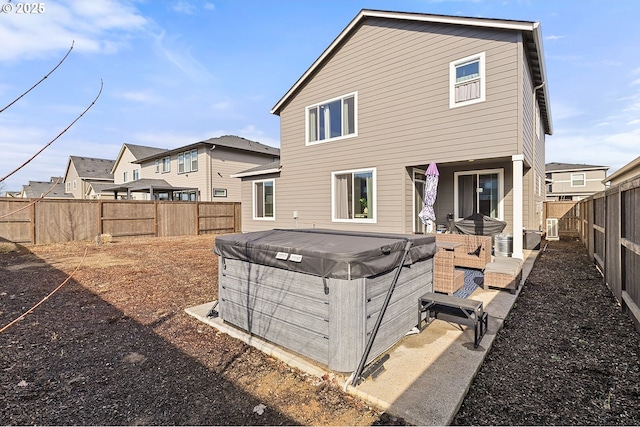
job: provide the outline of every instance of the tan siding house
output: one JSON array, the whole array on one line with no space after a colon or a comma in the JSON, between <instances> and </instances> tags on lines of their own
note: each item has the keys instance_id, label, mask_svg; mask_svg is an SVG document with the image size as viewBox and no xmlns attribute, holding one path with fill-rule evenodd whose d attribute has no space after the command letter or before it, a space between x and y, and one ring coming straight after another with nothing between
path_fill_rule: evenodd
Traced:
<instances>
[{"instance_id":1,"label":"tan siding house","mask_svg":"<svg viewBox=\"0 0 640 427\"><path fill-rule=\"evenodd\" d=\"M609 167L583 164L570 164L553 162L546 164L546 173L547 185L546 200L553 201L578 201L598 192L605 190L605 182L606 173Z\"/></svg>"},{"instance_id":2,"label":"tan siding house","mask_svg":"<svg viewBox=\"0 0 640 427\"><path fill-rule=\"evenodd\" d=\"M241 182L229 176L242 170L271 162L279 157L279 149L236 136L222 136L169 150L154 149L157 151L145 156L136 156L132 161L126 150L121 151L120 162L126 168L120 173L114 173L120 181L113 189L121 197L134 198L146 200L154 199L175 200L241 202ZM124 174L130 168L139 168L139 180L124 181Z\"/></svg>"},{"instance_id":3,"label":"tan siding house","mask_svg":"<svg viewBox=\"0 0 640 427\"><path fill-rule=\"evenodd\" d=\"M603 180L603 183L608 183L612 186L618 185L625 181L640 177L640 156L628 163L609 176Z\"/></svg>"},{"instance_id":4,"label":"tan siding house","mask_svg":"<svg viewBox=\"0 0 640 427\"><path fill-rule=\"evenodd\" d=\"M100 197L104 194L94 192L91 184L113 184L113 176L112 171L114 164L114 160L83 157L70 155L64 178L65 190L65 194L69 194L76 199L86 199L91 198L93 193L94 198ZM110 193L105 193L104 197L110 197Z\"/></svg>"},{"instance_id":5,"label":"tan siding house","mask_svg":"<svg viewBox=\"0 0 640 427\"><path fill-rule=\"evenodd\" d=\"M536 177L544 177L544 135L552 133L539 23L365 10L363 9L272 109L281 118L281 159L278 174L265 176L236 174L243 179L243 231L292 227L404 233L424 233L424 226L416 218L421 209L424 173L430 163L436 163L441 174L435 210L438 224L446 224L449 215L458 220L478 211L507 222L507 232L540 226L542 194L535 187ZM515 233L514 256L522 255L522 236Z\"/></svg>"}]
</instances>

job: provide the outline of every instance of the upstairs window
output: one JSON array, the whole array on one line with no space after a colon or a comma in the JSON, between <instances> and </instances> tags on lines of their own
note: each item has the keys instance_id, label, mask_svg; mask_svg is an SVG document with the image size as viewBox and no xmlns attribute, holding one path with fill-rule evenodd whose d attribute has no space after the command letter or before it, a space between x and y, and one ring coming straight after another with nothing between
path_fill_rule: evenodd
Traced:
<instances>
[{"instance_id":1,"label":"upstairs window","mask_svg":"<svg viewBox=\"0 0 640 427\"><path fill-rule=\"evenodd\" d=\"M134 181L139 180L139 169L134 169L133 172L133 179Z\"/></svg>"},{"instance_id":2,"label":"upstairs window","mask_svg":"<svg viewBox=\"0 0 640 427\"><path fill-rule=\"evenodd\" d=\"M481 102L485 101L485 52L461 59L450 63L450 108Z\"/></svg>"},{"instance_id":3,"label":"upstairs window","mask_svg":"<svg viewBox=\"0 0 640 427\"><path fill-rule=\"evenodd\" d=\"M155 173L159 173L160 171L160 161L161 160L157 159L155 161Z\"/></svg>"},{"instance_id":4,"label":"upstairs window","mask_svg":"<svg viewBox=\"0 0 640 427\"><path fill-rule=\"evenodd\" d=\"M171 160L169 156L162 158L161 162L162 172L163 173L171 172L170 171L171 169L170 164L170 160Z\"/></svg>"},{"instance_id":5,"label":"upstairs window","mask_svg":"<svg viewBox=\"0 0 640 427\"><path fill-rule=\"evenodd\" d=\"M356 135L357 105L357 93L352 93L345 96L314 105L306 108L307 136L306 140L308 145L317 143Z\"/></svg>"},{"instance_id":6,"label":"upstairs window","mask_svg":"<svg viewBox=\"0 0 640 427\"><path fill-rule=\"evenodd\" d=\"M185 173L197 171L198 167L198 154L197 149L193 149L179 154L178 157L178 173Z\"/></svg>"},{"instance_id":7,"label":"upstairs window","mask_svg":"<svg viewBox=\"0 0 640 427\"><path fill-rule=\"evenodd\" d=\"M128 174L125 170L125 172L123 172L123 182L127 182L128 178Z\"/></svg>"},{"instance_id":8,"label":"upstairs window","mask_svg":"<svg viewBox=\"0 0 640 427\"><path fill-rule=\"evenodd\" d=\"M586 186L586 178L584 173L577 173L575 174L571 174L571 187L582 187Z\"/></svg>"}]
</instances>

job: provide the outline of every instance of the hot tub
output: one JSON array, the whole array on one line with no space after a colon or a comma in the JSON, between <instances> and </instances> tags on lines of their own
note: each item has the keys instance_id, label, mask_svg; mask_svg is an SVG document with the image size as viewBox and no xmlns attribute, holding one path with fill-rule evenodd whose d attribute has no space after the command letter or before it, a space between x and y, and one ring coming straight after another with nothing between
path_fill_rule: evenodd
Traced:
<instances>
[{"instance_id":1,"label":"hot tub","mask_svg":"<svg viewBox=\"0 0 640 427\"><path fill-rule=\"evenodd\" d=\"M434 235L404 235L314 230L274 230L218 236L213 250L219 257L218 312L223 321L326 365L331 371L350 372L357 368L404 253L408 241L411 245L366 363L373 360L398 341L417 324L418 297L432 291L433 256L436 250Z\"/></svg>"}]
</instances>

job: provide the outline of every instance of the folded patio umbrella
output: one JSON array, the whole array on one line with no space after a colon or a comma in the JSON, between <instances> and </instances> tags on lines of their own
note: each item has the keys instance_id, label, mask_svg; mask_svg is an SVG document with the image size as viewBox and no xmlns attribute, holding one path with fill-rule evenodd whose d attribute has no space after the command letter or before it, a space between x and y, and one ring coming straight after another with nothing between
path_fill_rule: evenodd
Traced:
<instances>
[{"instance_id":1,"label":"folded patio umbrella","mask_svg":"<svg viewBox=\"0 0 640 427\"><path fill-rule=\"evenodd\" d=\"M424 206L418 215L422 223L427 226L427 232L433 232L433 225L436 219L435 213L433 207L436 199L439 176L439 172L435 163L430 163L426 171L425 176L424 199Z\"/></svg>"}]
</instances>

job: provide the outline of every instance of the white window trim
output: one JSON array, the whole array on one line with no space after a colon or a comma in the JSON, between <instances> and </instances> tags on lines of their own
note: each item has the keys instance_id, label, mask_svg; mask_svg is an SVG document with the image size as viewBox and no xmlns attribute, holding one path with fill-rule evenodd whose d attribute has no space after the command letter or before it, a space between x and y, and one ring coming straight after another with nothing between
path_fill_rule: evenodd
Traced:
<instances>
[{"instance_id":1,"label":"white window trim","mask_svg":"<svg viewBox=\"0 0 640 427\"><path fill-rule=\"evenodd\" d=\"M198 172L198 149L191 149L178 154L178 169L177 174L187 174L193 172ZM189 155L188 169L187 167L186 154L190 154ZM193 170L194 158L195 153L195 158L196 168ZM180 166L182 162L183 171L180 171Z\"/></svg>"},{"instance_id":2,"label":"white window trim","mask_svg":"<svg viewBox=\"0 0 640 427\"><path fill-rule=\"evenodd\" d=\"M450 108L455 108L474 104L484 102L486 98L486 71L485 62L486 57L485 52L480 52L480 53L473 55L451 62L449 66L450 70L449 88L450 90ZM455 102L456 66L475 60L479 58L480 87L481 93L480 97L471 100L459 102Z\"/></svg>"},{"instance_id":3,"label":"white window trim","mask_svg":"<svg viewBox=\"0 0 640 427\"><path fill-rule=\"evenodd\" d=\"M305 145L309 146L352 138L358 136L358 92L356 91L337 97L310 105L305 107ZM338 100L341 100L352 96L354 97L354 133L337 137L314 141L309 141L309 109Z\"/></svg>"},{"instance_id":4,"label":"white window trim","mask_svg":"<svg viewBox=\"0 0 640 427\"><path fill-rule=\"evenodd\" d=\"M498 173L498 220L504 221L504 168L499 168L497 169L471 170L465 171L454 172L454 217L456 221L458 221L464 218L458 217L459 208L458 197L458 178L460 175L485 174L491 174Z\"/></svg>"},{"instance_id":5,"label":"white window trim","mask_svg":"<svg viewBox=\"0 0 640 427\"><path fill-rule=\"evenodd\" d=\"M227 189L214 188L212 194L212 196L218 198L222 198L227 197ZM220 195L217 195L216 192L220 192Z\"/></svg>"},{"instance_id":6,"label":"white window trim","mask_svg":"<svg viewBox=\"0 0 640 427\"><path fill-rule=\"evenodd\" d=\"M252 216L253 220L264 221L276 221L276 184L275 179L265 179L263 180L258 180L252 181ZM256 216L256 183L263 183L266 182L273 182L273 217L260 217Z\"/></svg>"},{"instance_id":7,"label":"white window trim","mask_svg":"<svg viewBox=\"0 0 640 427\"><path fill-rule=\"evenodd\" d=\"M161 173L170 173L171 171L171 157L169 156L165 156L160 159L161 169ZM168 164L167 162L168 167L165 171L165 164L164 160L166 159L169 159Z\"/></svg>"},{"instance_id":8,"label":"white window trim","mask_svg":"<svg viewBox=\"0 0 640 427\"><path fill-rule=\"evenodd\" d=\"M586 187L587 180L586 175L586 173L572 173L570 177L570 186L573 187ZM579 176L577 175L581 175L582 177L583 184L581 185L574 185L574 176Z\"/></svg>"},{"instance_id":9,"label":"white window trim","mask_svg":"<svg viewBox=\"0 0 640 427\"><path fill-rule=\"evenodd\" d=\"M377 223L378 206L377 205L377 168L373 167L369 168L365 168L348 170L336 171L331 173L331 212L332 222L347 223ZM337 175L350 173L353 174L363 172L372 172L373 190L372 188L373 198L373 218L357 218L349 219L337 218L335 214L335 176Z\"/></svg>"},{"instance_id":10,"label":"white window trim","mask_svg":"<svg viewBox=\"0 0 640 427\"><path fill-rule=\"evenodd\" d=\"M425 175L426 171L425 169L413 168L412 171L412 203L414 211L414 215L416 208L415 204L416 198L416 174L421 176L420 182L426 183ZM418 232L416 226L416 222L415 217L412 223L413 231L414 233Z\"/></svg>"}]
</instances>

